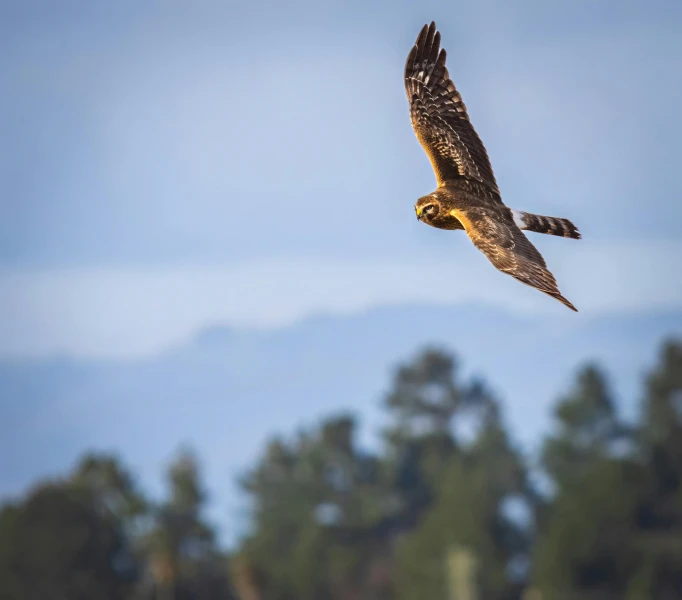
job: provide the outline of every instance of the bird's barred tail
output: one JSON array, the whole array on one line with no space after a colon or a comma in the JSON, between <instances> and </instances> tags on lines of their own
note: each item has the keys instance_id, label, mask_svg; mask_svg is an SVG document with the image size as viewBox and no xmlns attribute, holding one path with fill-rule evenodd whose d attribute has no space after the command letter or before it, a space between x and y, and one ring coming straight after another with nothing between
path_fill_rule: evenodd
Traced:
<instances>
[{"instance_id":1,"label":"bird's barred tail","mask_svg":"<svg viewBox=\"0 0 682 600\"><path fill-rule=\"evenodd\" d=\"M576 226L569 219L544 216L513 210L512 215L519 229L575 239L581 239L581 235Z\"/></svg>"}]
</instances>

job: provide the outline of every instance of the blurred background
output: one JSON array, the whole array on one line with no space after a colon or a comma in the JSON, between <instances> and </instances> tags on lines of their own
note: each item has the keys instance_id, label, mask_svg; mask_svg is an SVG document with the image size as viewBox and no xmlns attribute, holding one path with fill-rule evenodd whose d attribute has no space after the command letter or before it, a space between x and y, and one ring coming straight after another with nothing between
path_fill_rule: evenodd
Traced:
<instances>
[{"instance_id":1,"label":"blurred background","mask_svg":"<svg viewBox=\"0 0 682 600\"><path fill-rule=\"evenodd\" d=\"M46 2L5 0L0 12L0 599L459 600L682 599L682 210L678 179L682 130L682 5L677 1L358 1ZM450 73L490 154L504 201L513 208L571 219L584 234L581 241L529 234L579 314L495 270L463 234L432 229L414 220L413 203L436 186L432 169L411 128L402 77L405 59L422 26L433 19L441 31Z\"/></svg>"}]
</instances>

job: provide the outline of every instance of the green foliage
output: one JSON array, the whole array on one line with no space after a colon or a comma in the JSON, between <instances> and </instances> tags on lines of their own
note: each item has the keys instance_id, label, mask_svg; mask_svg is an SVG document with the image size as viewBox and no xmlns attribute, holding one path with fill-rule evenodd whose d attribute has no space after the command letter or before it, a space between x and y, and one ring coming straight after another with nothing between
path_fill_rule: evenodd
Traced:
<instances>
[{"instance_id":1,"label":"green foliage","mask_svg":"<svg viewBox=\"0 0 682 600\"><path fill-rule=\"evenodd\" d=\"M39 600L43 598L78 600L118 600L130 593L136 578L135 565L119 523L99 509L96 498L86 490L67 485L47 484L36 489L20 504L6 506L0 514L0 597L4 600Z\"/></svg>"},{"instance_id":2,"label":"green foliage","mask_svg":"<svg viewBox=\"0 0 682 600\"><path fill-rule=\"evenodd\" d=\"M612 398L603 373L594 366L590 365L579 371L574 390L557 404L555 411L557 433L545 441L542 456L543 465L548 474L559 484L566 482L573 478L578 477L596 461L610 457L616 441L626 438L627 432L626 427L619 421Z\"/></svg>"},{"instance_id":3,"label":"green foliage","mask_svg":"<svg viewBox=\"0 0 682 600\"><path fill-rule=\"evenodd\" d=\"M682 343L669 341L663 345L660 353L659 364L647 378L647 386L644 404L644 434L649 444L670 444L675 451L680 447L672 442L680 439L682 430Z\"/></svg>"},{"instance_id":4,"label":"green foliage","mask_svg":"<svg viewBox=\"0 0 682 600\"><path fill-rule=\"evenodd\" d=\"M273 440L259 464L243 478L242 485L252 498L254 513L254 532L244 541L243 551L248 560L263 572L267 581L264 598L292 598L311 599L340 597L363 587L369 576L372 564L370 546L374 529L382 521L384 492L381 485L380 468L375 458L359 451L354 443L355 421L347 415L326 420L315 432L301 432L291 444Z\"/></svg>"},{"instance_id":5,"label":"green foliage","mask_svg":"<svg viewBox=\"0 0 682 600\"><path fill-rule=\"evenodd\" d=\"M662 347L657 365L646 380L646 391L642 407L643 425L639 434L640 447L639 451L646 474L646 484L641 491L642 501L639 518L641 529L639 540L646 569L639 576L646 581L654 598L669 598L682 597L682 344L671 340Z\"/></svg>"},{"instance_id":6,"label":"green foliage","mask_svg":"<svg viewBox=\"0 0 682 600\"><path fill-rule=\"evenodd\" d=\"M460 420L473 415L480 417L490 410L491 401L477 381L464 383L459 380L457 363L454 358L436 349L426 349L409 364L400 366L396 371L392 388L385 401L392 423L384 433L387 444L386 455L382 461L388 478L388 485L402 512L402 521L414 524L423 511L433 502L439 480L452 456L460 452L462 445L455 432Z\"/></svg>"},{"instance_id":7,"label":"green foliage","mask_svg":"<svg viewBox=\"0 0 682 600\"><path fill-rule=\"evenodd\" d=\"M530 483L528 462L515 448L505 427L498 403L481 380L463 380L454 357L430 348L397 369L385 402L387 420L382 451L371 455L357 446L355 419L347 415L333 416L291 438L271 440L260 459L240 481L252 504L251 528L229 560L217 545L213 528L204 517L206 496L197 457L183 449L168 466L166 496L154 502L142 493L130 472L111 454L86 454L66 478L42 484L21 499L0 509L0 599L77 600L399 600L475 597L479 600L519 600L531 581L527 599L665 600L682 597L682 343L670 341L662 346L658 362L646 380L638 423L624 424L603 373L592 364L577 372L575 384L555 406L555 429L544 441L539 460L554 489L541 493Z\"/></svg>"},{"instance_id":8,"label":"green foliage","mask_svg":"<svg viewBox=\"0 0 682 600\"><path fill-rule=\"evenodd\" d=\"M199 462L191 450L183 448L169 467L167 474L169 493L167 500L151 507L153 525L143 538L142 545L145 549L147 563L153 577L155 591L176 600L195 597L200 589L211 590L214 598L230 598L225 564L215 544L213 529L203 520L202 511L206 496L201 481Z\"/></svg>"},{"instance_id":9,"label":"green foliage","mask_svg":"<svg viewBox=\"0 0 682 600\"><path fill-rule=\"evenodd\" d=\"M243 480L244 489L251 495L254 509L254 528L243 544L243 553L265 574L264 599L296 597L303 599L359 597L416 598L443 590L445 583L445 554L453 543L469 544L481 557L481 572L487 588L502 598L514 587L507 576L509 562L528 553L529 533L502 513L506 499L528 495L529 488L522 460L512 448L502 424L497 403L479 381L459 382L454 359L443 353L429 349L398 369L386 403L392 421L385 432L386 453L377 457L360 452L354 442L355 421L348 417L331 418L313 432L302 432L293 442L273 441L261 461ZM466 441L456 432L467 419L472 439ZM406 536L396 557L393 549L398 538Z\"/></svg>"},{"instance_id":10,"label":"green foliage","mask_svg":"<svg viewBox=\"0 0 682 600\"><path fill-rule=\"evenodd\" d=\"M547 599L573 593L582 597L617 598L682 598L682 435L682 344L668 341L663 347L658 365L647 379L642 411L642 422L636 427L625 428L619 421L602 377L593 366L581 371L575 391L557 406L558 433L547 441L544 448L543 461L558 487L549 516L536 544L534 567L535 580ZM625 452L614 452L615 440L626 441Z\"/></svg>"},{"instance_id":11,"label":"green foliage","mask_svg":"<svg viewBox=\"0 0 682 600\"><path fill-rule=\"evenodd\" d=\"M147 500L137 487L131 475L115 457L101 454L86 454L69 477L41 485L20 502L6 505L0 512L0 599L7 600L54 598L58 600L156 600L163 597L178 600L192 600L209 597L218 600L233 600L225 558L214 544L212 530L201 518L202 493L198 465L189 452L180 455L169 471L171 486L169 498L157 505Z\"/></svg>"},{"instance_id":12,"label":"green foliage","mask_svg":"<svg viewBox=\"0 0 682 600\"><path fill-rule=\"evenodd\" d=\"M580 477L563 486L557 494L547 530L540 535L535 551L536 584L551 598L560 591L564 593L572 592L578 595L589 592L605 598L623 598L629 577L638 565L639 557L632 531L635 521L638 500L636 486L641 476L636 466L623 461L609 461L603 460L585 468Z\"/></svg>"},{"instance_id":13,"label":"green foliage","mask_svg":"<svg viewBox=\"0 0 682 600\"><path fill-rule=\"evenodd\" d=\"M396 570L398 598L407 600L425 597L444 597L449 588L446 560L452 549L461 548L471 553L478 565L477 585L484 597L492 599L510 597L516 587L508 574L509 562L524 556L528 549L528 531L506 515L504 510L505 500L512 498L524 498L528 488L525 471L519 456L515 453L500 422L496 407L492 405L473 445L465 451L452 454L438 484L433 505L425 511L422 521L403 541L398 552Z\"/></svg>"},{"instance_id":14,"label":"green foliage","mask_svg":"<svg viewBox=\"0 0 682 600\"><path fill-rule=\"evenodd\" d=\"M91 453L83 456L76 467L71 477L71 483L75 486L83 487L91 492L101 507L110 511L119 519L132 527L137 519L145 514L148 508L146 500L138 488L132 476L122 465L115 456Z\"/></svg>"}]
</instances>

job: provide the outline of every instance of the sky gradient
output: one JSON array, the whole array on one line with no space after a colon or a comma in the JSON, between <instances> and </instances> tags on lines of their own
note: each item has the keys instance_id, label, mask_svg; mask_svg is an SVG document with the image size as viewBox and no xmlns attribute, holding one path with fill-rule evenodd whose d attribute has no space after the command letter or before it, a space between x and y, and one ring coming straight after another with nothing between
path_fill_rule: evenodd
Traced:
<instances>
[{"instance_id":1,"label":"sky gradient","mask_svg":"<svg viewBox=\"0 0 682 600\"><path fill-rule=\"evenodd\" d=\"M478 300L522 310L558 311L550 299L496 272L461 233L439 232L414 220L413 201L435 188L431 168L410 127L402 79L404 60L422 25L434 18L440 28L450 71L491 157L505 203L517 209L571 218L585 235L581 242L530 235L547 259L565 295L583 311L636 310L682 305L678 260L682 211L677 182L681 137L682 8L678 2L497 2L314 2L200 2L190 9L179 2L62 3L0 3L0 130L0 356L135 355L153 352L213 321L269 327L320 312L350 311L400 302Z\"/></svg>"},{"instance_id":2,"label":"sky gradient","mask_svg":"<svg viewBox=\"0 0 682 600\"><path fill-rule=\"evenodd\" d=\"M634 407L635 380L652 356L659 331L682 331L673 323L682 308L679 167L682 157L682 3L675 1L411 0L184 2L177 0L66 1L0 0L0 387L0 455L7 457L0 493L17 493L37 477L66 470L86 447L120 450L158 492L163 465L181 440L190 441L207 460L207 485L221 500L211 513L235 534L234 474L253 461L265 438L344 407L356 407L368 432L375 434L377 401L394 365L412 352L390 336L407 329L416 341L425 306L441 306L448 316L461 309L467 324L480 308L486 331L461 343L451 317L440 335L480 373L499 385L514 433L530 448L547 428L551 405L580 360L600 356L630 386L623 393ZM581 241L529 234L579 313L495 270L462 232L437 231L415 220L413 202L436 187L432 169L412 130L403 84L404 61L423 24L433 20L440 28L449 71L490 156L505 203L519 210L572 219L584 235ZM350 378L339 366L338 342L353 324L376 333L362 345L388 347L386 355L371 351ZM229 344L195 358L197 334L224 323L238 339L264 338L262 354ZM516 367L490 357L499 332L488 314L520 323L503 341L515 349ZM532 364L550 379L545 389L526 393L522 374L530 347L538 349ZM281 375L269 381L257 371L265 364ZM338 328L336 337L319 335L325 323ZM543 370L542 360L556 363L552 372ZM345 393L334 376L352 387Z\"/></svg>"}]
</instances>

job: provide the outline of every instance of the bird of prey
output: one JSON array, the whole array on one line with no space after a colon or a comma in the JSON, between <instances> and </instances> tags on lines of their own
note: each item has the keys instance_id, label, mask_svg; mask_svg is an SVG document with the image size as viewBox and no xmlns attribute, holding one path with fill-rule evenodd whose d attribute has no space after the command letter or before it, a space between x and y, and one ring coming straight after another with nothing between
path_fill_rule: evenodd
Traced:
<instances>
[{"instance_id":1,"label":"bird of prey","mask_svg":"<svg viewBox=\"0 0 682 600\"><path fill-rule=\"evenodd\" d=\"M433 167L438 187L434 192L418 199L415 209L418 220L437 228L451 230L463 229L477 248L482 251L497 269L551 296L576 312L574 305L560 293L555 279L542 256L521 230L579 239L582 235L568 219L536 215L509 208L503 203L487 152L470 121L466 107L446 68L446 51L440 48L440 34L434 22L424 26L409 54L405 65L404 82L409 103L412 126Z\"/></svg>"}]
</instances>

